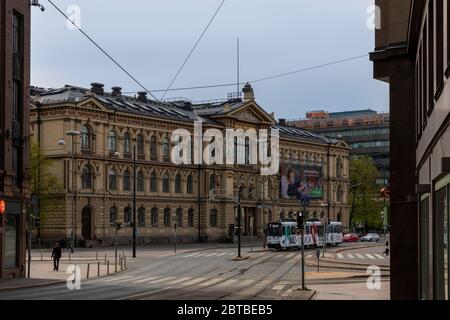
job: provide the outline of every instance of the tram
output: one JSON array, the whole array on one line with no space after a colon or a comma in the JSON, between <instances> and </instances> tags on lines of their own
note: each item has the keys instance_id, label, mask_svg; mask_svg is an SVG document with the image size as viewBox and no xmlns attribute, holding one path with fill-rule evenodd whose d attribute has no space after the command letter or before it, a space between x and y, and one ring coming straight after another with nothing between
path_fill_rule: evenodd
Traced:
<instances>
[{"instance_id":1,"label":"tram","mask_svg":"<svg viewBox=\"0 0 450 320\"><path fill-rule=\"evenodd\" d=\"M341 245L343 237L342 232L342 222L331 222L326 227L322 225L320 221L314 220L310 220L305 223L305 227L303 240L305 248L322 247L325 245ZM269 223L267 226L267 243L268 247L278 250L293 249L297 249L301 247L301 233L295 220L285 220L279 222Z\"/></svg>"}]
</instances>

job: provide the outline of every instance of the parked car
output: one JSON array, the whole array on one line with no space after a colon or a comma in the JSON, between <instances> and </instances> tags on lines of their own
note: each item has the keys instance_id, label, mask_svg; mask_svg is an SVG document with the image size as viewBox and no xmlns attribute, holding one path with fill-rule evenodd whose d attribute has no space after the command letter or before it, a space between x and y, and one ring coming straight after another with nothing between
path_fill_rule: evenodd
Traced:
<instances>
[{"instance_id":1,"label":"parked car","mask_svg":"<svg viewBox=\"0 0 450 320\"><path fill-rule=\"evenodd\" d=\"M359 239L358 235L354 234L345 234L343 237L343 242L347 242L349 243L354 242L358 242L359 240Z\"/></svg>"},{"instance_id":2,"label":"parked car","mask_svg":"<svg viewBox=\"0 0 450 320\"><path fill-rule=\"evenodd\" d=\"M370 233L362 237L361 238L361 242L378 242L380 240L380 236L376 233Z\"/></svg>"}]
</instances>

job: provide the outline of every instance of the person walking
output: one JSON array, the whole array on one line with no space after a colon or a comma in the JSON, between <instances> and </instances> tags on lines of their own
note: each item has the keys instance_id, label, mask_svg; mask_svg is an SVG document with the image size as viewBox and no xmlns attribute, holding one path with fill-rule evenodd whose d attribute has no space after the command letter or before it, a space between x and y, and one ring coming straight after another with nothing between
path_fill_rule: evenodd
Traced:
<instances>
[{"instance_id":1,"label":"person walking","mask_svg":"<svg viewBox=\"0 0 450 320\"><path fill-rule=\"evenodd\" d=\"M62 255L62 251L60 246L59 243L56 243L54 249L53 247L52 256L54 264L54 268L53 271L59 271L59 262Z\"/></svg>"},{"instance_id":2,"label":"person walking","mask_svg":"<svg viewBox=\"0 0 450 320\"><path fill-rule=\"evenodd\" d=\"M385 256L389 256L390 249L389 248L389 242L390 241L386 240L385 245L386 247L383 253Z\"/></svg>"}]
</instances>

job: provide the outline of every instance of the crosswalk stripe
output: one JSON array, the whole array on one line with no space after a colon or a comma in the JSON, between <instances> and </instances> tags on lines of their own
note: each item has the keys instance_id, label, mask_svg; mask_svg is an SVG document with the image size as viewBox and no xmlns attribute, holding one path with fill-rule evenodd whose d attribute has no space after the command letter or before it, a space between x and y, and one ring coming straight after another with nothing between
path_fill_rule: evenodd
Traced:
<instances>
[{"instance_id":1,"label":"crosswalk stripe","mask_svg":"<svg viewBox=\"0 0 450 320\"><path fill-rule=\"evenodd\" d=\"M106 280L101 281L104 282L111 282L118 281L130 278L132 278L132 276L122 276L118 277L114 277Z\"/></svg>"},{"instance_id":2,"label":"crosswalk stripe","mask_svg":"<svg viewBox=\"0 0 450 320\"><path fill-rule=\"evenodd\" d=\"M213 253L205 255L205 257L209 257L217 255L217 252L216 252L214 253Z\"/></svg>"},{"instance_id":3,"label":"crosswalk stripe","mask_svg":"<svg viewBox=\"0 0 450 320\"><path fill-rule=\"evenodd\" d=\"M221 253L216 256L219 257L229 254L227 253Z\"/></svg>"},{"instance_id":4,"label":"crosswalk stripe","mask_svg":"<svg viewBox=\"0 0 450 320\"><path fill-rule=\"evenodd\" d=\"M281 291L285 286L286 285L276 284L278 285L274 285L272 288L272 290L277 291Z\"/></svg>"},{"instance_id":5,"label":"crosswalk stripe","mask_svg":"<svg viewBox=\"0 0 450 320\"><path fill-rule=\"evenodd\" d=\"M187 282L183 283L183 285L189 286L202 282L206 280L206 278L196 278Z\"/></svg>"},{"instance_id":6,"label":"crosswalk stripe","mask_svg":"<svg viewBox=\"0 0 450 320\"><path fill-rule=\"evenodd\" d=\"M235 255L235 253L231 252L227 254L229 255L232 256L230 255Z\"/></svg>"},{"instance_id":7,"label":"crosswalk stripe","mask_svg":"<svg viewBox=\"0 0 450 320\"><path fill-rule=\"evenodd\" d=\"M217 285L220 287L224 287L231 286L235 281L236 283L237 279L230 279L228 280L227 280L224 282L220 284Z\"/></svg>"},{"instance_id":8,"label":"crosswalk stripe","mask_svg":"<svg viewBox=\"0 0 450 320\"><path fill-rule=\"evenodd\" d=\"M150 284L154 284L159 283L170 280L175 279L175 277L173 276L168 276L170 277L166 277L161 279L153 280L146 283Z\"/></svg>"},{"instance_id":9,"label":"crosswalk stripe","mask_svg":"<svg viewBox=\"0 0 450 320\"><path fill-rule=\"evenodd\" d=\"M356 254L357 257L361 259L362 259L366 258L361 254Z\"/></svg>"},{"instance_id":10,"label":"crosswalk stripe","mask_svg":"<svg viewBox=\"0 0 450 320\"><path fill-rule=\"evenodd\" d=\"M339 259L343 259L344 258L343 254L338 253L337 256Z\"/></svg>"},{"instance_id":11,"label":"crosswalk stripe","mask_svg":"<svg viewBox=\"0 0 450 320\"><path fill-rule=\"evenodd\" d=\"M284 297L290 296L289 295L293 290L294 289L292 286L291 288L285 291L282 295Z\"/></svg>"},{"instance_id":12,"label":"crosswalk stripe","mask_svg":"<svg viewBox=\"0 0 450 320\"><path fill-rule=\"evenodd\" d=\"M286 257L289 258L290 258L294 256L294 253L290 254Z\"/></svg>"},{"instance_id":13,"label":"crosswalk stripe","mask_svg":"<svg viewBox=\"0 0 450 320\"><path fill-rule=\"evenodd\" d=\"M353 254L348 253L347 256L352 259L355 257L352 255Z\"/></svg>"},{"instance_id":14,"label":"crosswalk stripe","mask_svg":"<svg viewBox=\"0 0 450 320\"><path fill-rule=\"evenodd\" d=\"M149 277L142 279L134 281L131 282L135 283L141 283L156 279L159 277L156 277L152 276L154 277Z\"/></svg>"},{"instance_id":15,"label":"crosswalk stripe","mask_svg":"<svg viewBox=\"0 0 450 320\"><path fill-rule=\"evenodd\" d=\"M370 254L366 254L366 256L370 259L375 259L375 257Z\"/></svg>"},{"instance_id":16,"label":"crosswalk stripe","mask_svg":"<svg viewBox=\"0 0 450 320\"><path fill-rule=\"evenodd\" d=\"M185 258L191 257L198 254L199 253L193 253L189 254L182 257Z\"/></svg>"},{"instance_id":17,"label":"crosswalk stripe","mask_svg":"<svg viewBox=\"0 0 450 320\"><path fill-rule=\"evenodd\" d=\"M379 254L375 254L373 255L380 259L385 259L385 257Z\"/></svg>"},{"instance_id":18,"label":"crosswalk stripe","mask_svg":"<svg viewBox=\"0 0 450 320\"><path fill-rule=\"evenodd\" d=\"M308 254L310 255L306 255L306 258L311 258L312 256L312 254Z\"/></svg>"},{"instance_id":19,"label":"crosswalk stripe","mask_svg":"<svg viewBox=\"0 0 450 320\"><path fill-rule=\"evenodd\" d=\"M181 278L167 283L168 285L172 285L186 281L191 279L191 277L183 277Z\"/></svg>"}]
</instances>

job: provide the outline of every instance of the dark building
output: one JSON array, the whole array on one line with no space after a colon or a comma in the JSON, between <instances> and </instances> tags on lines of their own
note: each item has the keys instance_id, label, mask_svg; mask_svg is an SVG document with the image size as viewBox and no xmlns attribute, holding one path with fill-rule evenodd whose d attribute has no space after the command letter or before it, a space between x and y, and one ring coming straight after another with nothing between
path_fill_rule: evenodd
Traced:
<instances>
[{"instance_id":1,"label":"dark building","mask_svg":"<svg viewBox=\"0 0 450 320\"><path fill-rule=\"evenodd\" d=\"M26 204L29 196L27 171L28 163L28 157L29 109L23 107L29 105L30 52L30 8L28 0L1 0L0 5L0 207L4 207L0 214L0 278L11 278L24 276L25 269L26 233Z\"/></svg>"},{"instance_id":2,"label":"dark building","mask_svg":"<svg viewBox=\"0 0 450 320\"><path fill-rule=\"evenodd\" d=\"M389 113L377 113L376 111L368 109L369 110L360 110L329 113L325 111L318 111L308 112L305 119L289 121L289 124L330 138L342 139L347 142L352 149L350 153L351 157L356 157L364 155L370 156L378 170L378 177L376 181L379 186L389 186Z\"/></svg>"},{"instance_id":3,"label":"dark building","mask_svg":"<svg viewBox=\"0 0 450 320\"><path fill-rule=\"evenodd\" d=\"M449 235L448 231L450 188L450 127L450 111L449 107L450 89L448 78L450 74L450 51L448 45L450 41L450 4L448 0L432 0L412 1L408 0L386 1L377 0L376 4L380 7L381 28L376 31L376 47L370 58L374 63L374 77L390 84L391 145L391 298L396 299L449 299L449 276Z\"/></svg>"}]
</instances>

